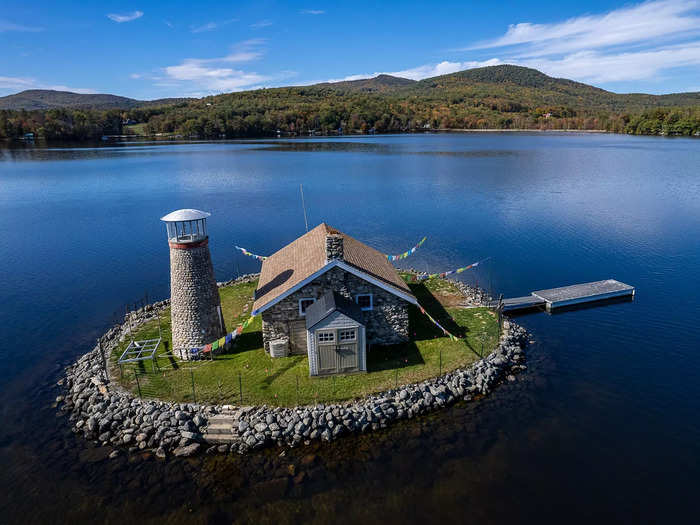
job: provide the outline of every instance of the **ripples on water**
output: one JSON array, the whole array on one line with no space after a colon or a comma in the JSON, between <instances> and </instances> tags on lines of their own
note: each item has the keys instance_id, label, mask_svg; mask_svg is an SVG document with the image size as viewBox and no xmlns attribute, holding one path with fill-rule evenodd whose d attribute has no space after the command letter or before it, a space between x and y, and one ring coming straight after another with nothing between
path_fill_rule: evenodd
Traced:
<instances>
[{"instance_id":1,"label":"ripples on water","mask_svg":"<svg viewBox=\"0 0 700 525\"><path fill-rule=\"evenodd\" d=\"M0 435L0 521L19 522L122 520L223 523L234 520L250 522L485 522L562 520L689 521L699 472L700 430L697 420L700 358L699 300L700 141L602 135L490 134L375 137L176 144L143 144L94 147L0 149L0 322L3 327L0 416L4 422ZM635 301L553 315L535 314L519 318L537 341L528 349L528 370L486 399L398 425L379 433L291 451L281 459L275 449L251 456L162 462L140 456L109 461L88 443L74 438L50 406L61 366L87 350L128 303L148 292L154 300L168 294L168 253L160 216L181 206L210 210L211 247L217 279L258 269L254 261L234 255L233 242L266 254L304 232L298 192L302 182L311 223L326 221L388 253L404 250L425 233L430 239L406 265L439 272L491 256L490 263L463 278L509 296L554 286L613 277L637 286Z\"/></svg>"}]
</instances>

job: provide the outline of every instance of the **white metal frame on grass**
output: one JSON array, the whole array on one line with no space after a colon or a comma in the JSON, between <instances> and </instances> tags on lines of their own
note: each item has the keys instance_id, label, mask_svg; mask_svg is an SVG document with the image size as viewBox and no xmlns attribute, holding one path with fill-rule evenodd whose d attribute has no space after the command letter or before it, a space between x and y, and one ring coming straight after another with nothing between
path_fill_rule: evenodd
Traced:
<instances>
[{"instance_id":1,"label":"white metal frame on grass","mask_svg":"<svg viewBox=\"0 0 700 525\"><path fill-rule=\"evenodd\" d=\"M154 360L154 356L160 344L162 339L160 338L138 341L134 341L132 340L122 354L118 361L120 365L124 363L143 361L150 360Z\"/></svg>"}]
</instances>

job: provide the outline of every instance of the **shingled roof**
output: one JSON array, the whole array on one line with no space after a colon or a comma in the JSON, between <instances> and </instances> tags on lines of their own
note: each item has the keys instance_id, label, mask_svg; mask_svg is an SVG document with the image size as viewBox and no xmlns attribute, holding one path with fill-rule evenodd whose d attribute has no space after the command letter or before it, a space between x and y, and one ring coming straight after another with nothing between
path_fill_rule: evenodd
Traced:
<instances>
[{"instance_id":1,"label":"shingled roof","mask_svg":"<svg viewBox=\"0 0 700 525\"><path fill-rule=\"evenodd\" d=\"M263 261L260 277L253 307L253 313L258 313L302 285L311 277L322 274L325 268L329 269L334 265L347 265L349 270L376 281L385 289L413 303L417 302L406 283L401 279L396 270L382 253L322 222L321 224L284 247ZM343 239L343 260L329 262L326 258L326 236L332 234L341 235Z\"/></svg>"}]
</instances>

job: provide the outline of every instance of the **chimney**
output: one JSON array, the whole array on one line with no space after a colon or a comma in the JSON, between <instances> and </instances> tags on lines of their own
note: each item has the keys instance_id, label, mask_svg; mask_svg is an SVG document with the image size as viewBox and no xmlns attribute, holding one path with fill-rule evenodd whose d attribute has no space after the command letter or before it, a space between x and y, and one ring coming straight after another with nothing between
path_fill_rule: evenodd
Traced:
<instances>
[{"instance_id":1,"label":"chimney","mask_svg":"<svg viewBox=\"0 0 700 525\"><path fill-rule=\"evenodd\" d=\"M326 257L327 261L338 259L342 260L344 257L344 251L343 236L338 234L327 234L326 237Z\"/></svg>"}]
</instances>

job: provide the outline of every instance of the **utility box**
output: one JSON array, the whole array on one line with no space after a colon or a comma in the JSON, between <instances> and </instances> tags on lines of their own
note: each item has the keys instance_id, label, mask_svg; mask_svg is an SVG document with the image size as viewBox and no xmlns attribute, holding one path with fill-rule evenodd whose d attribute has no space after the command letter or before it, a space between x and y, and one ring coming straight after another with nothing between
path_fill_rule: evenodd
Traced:
<instances>
[{"instance_id":1,"label":"utility box","mask_svg":"<svg viewBox=\"0 0 700 525\"><path fill-rule=\"evenodd\" d=\"M269 345L270 351L270 356L274 358L285 357L289 355L289 340L286 338L282 338L271 341Z\"/></svg>"}]
</instances>

